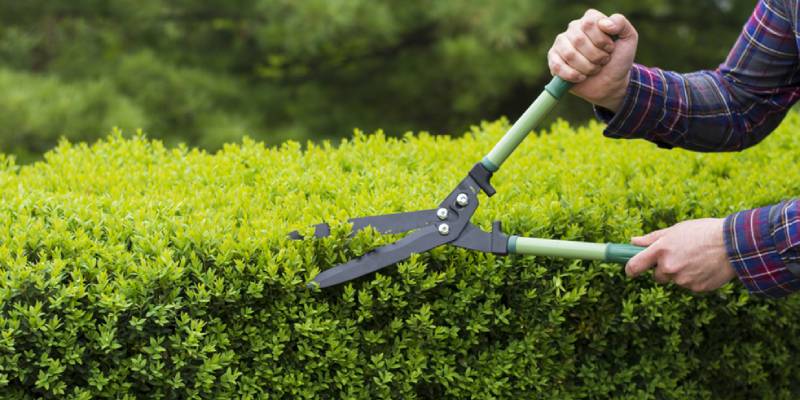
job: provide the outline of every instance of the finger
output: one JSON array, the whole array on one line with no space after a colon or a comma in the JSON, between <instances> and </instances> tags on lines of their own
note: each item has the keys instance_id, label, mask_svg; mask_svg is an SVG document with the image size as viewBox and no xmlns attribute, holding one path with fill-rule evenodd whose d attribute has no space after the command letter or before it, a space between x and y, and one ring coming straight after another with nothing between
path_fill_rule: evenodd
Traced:
<instances>
[{"instance_id":1,"label":"finger","mask_svg":"<svg viewBox=\"0 0 800 400\"><path fill-rule=\"evenodd\" d=\"M632 237L631 239L631 243L638 246L649 246L656 241L662 237L668 232L669 228L665 228L658 230L654 231L642 236Z\"/></svg>"},{"instance_id":2,"label":"finger","mask_svg":"<svg viewBox=\"0 0 800 400\"><path fill-rule=\"evenodd\" d=\"M654 269L653 277L656 282L663 284L669 283L673 279L673 275L669 274L665 269L657 265Z\"/></svg>"},{"instance_id":3,"label":"finger","mask_svg":"<svg viewBox=\"0 0 800 400\"><path fill-rule=\"evenodd\" d=\"M565 63L554 49L551 49L548 53L548 63L550 70L553 75L558 76L567 81L577 83L586 79L585 75L579 72Z\"/></svg>"},{"instance_id":4,"label":"finger","mask_svg":"<svg viewBox=\"0 0 800 400\"><path fill-rule=\"evenodd\" d=\"M582 19L585 18L593 18L591 19L599 20L603 18L607 18L607 15L593 8L588 8L585 12Z\"/></svg>"},{"instance_id":5,"label":"finger","mask_svg":"<svg viewBox=\"0 0 800 400\"><path fill-rule=\"evenodd\" d=\"M610 53L614 50L614 43L610 35L600 29L598 25L599 21L608 18L605 14L593 9L588 9L581 21L581 29L584 33L593 43L596 47Z\"/></svg>"},{"instance_id":6,"label":"finger","mask_svg":"<svg viewBox=\"0 0 800 400\"><path fill-rule=\"evenodd\" d=\"M627 18L620 14L614 14L609 17L601 20L598 23L599 28L608 35L616 35L622 40L638 36L637 32Z\"/></svg>"},{"instance_id":7,"label":"finger","mask_svg":"<svg viewBox=\"0 0 800 400\"><path fill-rule=\"evenodd\" d=\"M651 245L630 259L626 265L626 274L630 277L636 277L657 264L659 253L659 248L655 245Z\"/></svg>"},{"instance_id":8,"label":"finger","mask_svg":"<svg viewBox=\"0 0 800 400\"><path fill-rule=\"evenodd\" d=\"M565 63L582 74L586 75L590 75L596 72L599 66L597 66L592 63L574 47L565 34L561 34L556 40L556 44L553 48Z\"/></svg>"},{"instance_id":9,"label":"finger","mask_svg":"<svg viewBox=\"0 0 800 400\"><path fill-rule=\"evenodd\" d=\"M592 40L587 37L583 30L569 30L567 33L567 37L575 49L594 65L595 71L599 70L601 66L606 64L610 58L610 54L600 48L596 47Z\"/></svg>"}]
</instances>

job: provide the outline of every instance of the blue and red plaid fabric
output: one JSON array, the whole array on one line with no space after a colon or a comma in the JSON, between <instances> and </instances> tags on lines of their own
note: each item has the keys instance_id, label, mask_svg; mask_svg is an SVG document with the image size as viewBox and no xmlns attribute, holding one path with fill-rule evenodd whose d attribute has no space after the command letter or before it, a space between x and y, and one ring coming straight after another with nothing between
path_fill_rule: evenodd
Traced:
<instances>
[{"instance_id":1,"label":"blue and red plaid fabric","mask_svg":"<svg viewBox=\"0 0 800 400\"><path fill-rule=\"evenodd\" d=\"M600 108L596 109L598 117L609 124L603 134L613 138L644 138L665 147L677 146L697 151L738 151L758 143L778 126L790 108L800 97L800 40L793 34L800 25L799 0L760 0L724 63L715 70L682 74L636 65L632 69L627 95L616 114ZM725 239L728 255L741 281L752 292L778 298L800 289L800 199L729 215L725 221Z\"/></svg>"}]
</instances>

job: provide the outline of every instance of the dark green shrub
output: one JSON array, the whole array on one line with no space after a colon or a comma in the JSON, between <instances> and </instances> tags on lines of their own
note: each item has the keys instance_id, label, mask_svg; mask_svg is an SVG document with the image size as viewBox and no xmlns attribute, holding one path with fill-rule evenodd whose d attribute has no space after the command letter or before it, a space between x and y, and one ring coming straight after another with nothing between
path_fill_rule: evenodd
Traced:
<instances>
[{"instance_id":1,"label":"dark green shrub","mask_svg":"<svg viewBox=\"0 0 800 400\"><path fill-rule=\"evenodd\" d=\"M641 37L636 61L681 72L712 68L722 62L754 6L754 0L602 0L382 1L367 0L243 1L108 0L53 1L49 0L0 0L0 67L51 76L78 86L102 77L117 87L138 108L146 112L147 121L134 126L170 144L178 137L188 144L214 150L234 136L248 135L275 144L287 139L346 137L354 126L370 131L385 126L389 136L420 129L457 134L475 120L520 114L551 78L545 56L556 35L590 6L608 13L622 12L633 21ZM68 122L79 120L89 128L66 137L72 140L97 139L109 131L101 114L75 111ZM57 125L37 127L35 141L21 143L37 156L54 146L62 132ZM576 98L568 97L559 115L578 121L591 117L591 109ZM35 114L41 104L32 98L22 105Z\"/></svg>"},{"instance_id":2,"label":"dark green shrub","mask_svg":"<svg viewBox=\"0 0 800 400\"><path fill-rule=\"evenodd\" d=\"M141 126L147 133L173 143L183 142L195 144L207 149L217 150L225 143L239 140L244 134L255 134L250 127L251 122L240 113L246 105L243 85L230 77L222 74L213 75L203 69L195 68L181 68L159 59L150 52L142 52L121 58L112 78L120 91L134 103L144 108L148 115L158 116L157 119Z\"/></svg>"},{"instance_id":3,"label":"dark green shrub","mask_svg":"<svg viewBox=\"0 0 800 400\"><path fill-rule=\"evenodd\" d=\"M54 77L11 71L0 68L0 90L3 94L0 98L0 148L4 152L14 152L25 158L32 153L37 155L51 148L61 135L76 140L96 139L98 132L107 131L116 126L131 131L139 127L148 125L143 111L120 94L111 82L105 79L75 83L68 83Z\"/></svg>"},{"instance_id":4,"label":"dark green shrub","mask_svg":"<svg viewBox=\"0 0 800 400\"><path fill-rule=\"evenodd\" d=\"M0 398L520 398L788 398L797 391L800 297L775 301L749 297L737 282L702 297L649 279L627 280L619 265L534 257L500 257L443 247L353 283L323 291L309 291L303 286L314 274L390 239L365 232L347 240L347 217L425 208L435 205L504 132L507 123L487 123L459 140L421 134L397 139L361 134L337 147L289 143L274 149L247 140L213 155L182 147L171 149L139 137L127 140L117 135L91 146L63 144L35 165L18 167L4 157L0 166ZM642 142L612 141L601 137L599 124L573 130L561 122L547 135L529 138L494 179L499 194L483 204L474 221L486 227L492 219L503 219L507 231L536 236L599 241L626 241L631 235L693 217L722 216L741 209L771 203L800 192L800 183L785 172L797 167L800 119L793 114L778 132L755 149L736 154L716 155L661 150ZM321 220L336 221L333 237L318 241L289 242L285 233Z\"/></svg>"}]
</instances>

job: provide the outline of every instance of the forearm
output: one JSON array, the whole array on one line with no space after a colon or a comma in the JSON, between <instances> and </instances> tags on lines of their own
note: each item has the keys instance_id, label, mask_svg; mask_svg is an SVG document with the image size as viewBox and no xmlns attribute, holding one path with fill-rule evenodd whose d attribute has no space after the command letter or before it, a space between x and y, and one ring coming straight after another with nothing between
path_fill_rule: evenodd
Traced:
<instances>
[{"instance_id":1,"label":"forearm","mask_svg":"<svg viewBox=\"0 0 800 400\"><path fill-rule=\"evenodd\" d=\"M789 107L795 100L796 92L792 90L759 89L746 87L741 83L737 83L719 71L705 71L688 74L683 74L635 65L631 71L630 82L623 102L616 114L598 107L597 116L609 124L603 134L613 138L643 138L667 147L680 147L698 151L738 151L758 143L776 127L785 116Z\"/></svg>"},{"instance_id":2,"label":"forearm","mask_svg":"<svg viewBox=\"0 0 800 400\"><path fill-rule=\"evenodd\" d=\"M724 226L724 235L728 256L740 279L750 292L775 297L785 296L800 289L800 200L790 200L779 204L740 212L726 218Z\"/></svg>"},{"instance_id":3,"label":"forearm","mask_svg":"<svg viewBox=\"0 0 800 400\"><path fill-rule=\"evenodd\" d=\"M733 151L740 150L759 142L777 126L800 95L799 57L790 4L780 0L760 0L724 63L716 70L682 74L634 65L631 71L629 83L623 103L615 114L598 109L598 116L609 124L605 136L619 138L643 138L659 143L701 151Z\"/></svg>"}]
</instances>

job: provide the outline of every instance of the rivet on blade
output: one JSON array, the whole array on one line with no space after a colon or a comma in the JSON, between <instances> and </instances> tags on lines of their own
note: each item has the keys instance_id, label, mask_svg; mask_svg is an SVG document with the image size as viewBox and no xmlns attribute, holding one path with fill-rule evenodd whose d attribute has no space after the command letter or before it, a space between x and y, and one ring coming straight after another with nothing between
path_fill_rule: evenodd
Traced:
<instances>
[{"instance_id":1,"label":"rivet on blade","mask_svg":"<svg viewBox=\"0 0 800 400\"><path fill-rule=\"evenodd\" d=\"M447 235L449 232L449 225L445 223L443 223L438 226L438 230L441 235Z\"/></svg>"},{"instance_id":2,"label":"rivet on blade","mask_svg":"<svg viewBox=\"0 0 800 400\"><path fill-rule=\"evenodd\" d=\"M439 208L436 213L437 217L441 220L445 220L447 218L448 214L448 210L445 208Z\"/></svg>"},{"instance_id":3,"label":"rivet on blade","mask_svg":"<svg viewBox=\"0 0 800 400\"><path fill-rule=\"evenodd\" d=\"M456 198L456 202L459 206L464 207L468 205L469 201L467 194L463 193L459 193Z\"/></svg>"}]
</instances>

